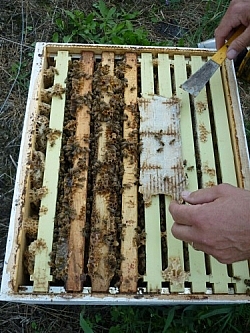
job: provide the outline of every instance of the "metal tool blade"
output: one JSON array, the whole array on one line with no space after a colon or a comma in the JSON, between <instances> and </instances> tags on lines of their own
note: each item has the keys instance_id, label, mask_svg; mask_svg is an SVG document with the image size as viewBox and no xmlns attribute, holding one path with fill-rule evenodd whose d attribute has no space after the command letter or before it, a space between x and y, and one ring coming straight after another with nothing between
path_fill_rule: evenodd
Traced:
<instances>
[{"instance_id":1,"label":"metal tool blade","mask_svg":"<svg viewBox=\"0 0 250 333\"><path fill-rule=\"evenodd\" d=\"M209 80L216 71L216 70L221 66L212 60L210 60L202 66L199 70L192 75L191 75L189 79L184 82L180 87L187 92L195 97L196 97Z\"/></svg>"}]
</instances>

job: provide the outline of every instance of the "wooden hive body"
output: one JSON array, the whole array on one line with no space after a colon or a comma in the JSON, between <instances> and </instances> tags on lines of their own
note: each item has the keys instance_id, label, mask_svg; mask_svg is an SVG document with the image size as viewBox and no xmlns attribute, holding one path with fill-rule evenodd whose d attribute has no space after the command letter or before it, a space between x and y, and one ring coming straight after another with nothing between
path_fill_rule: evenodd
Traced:
<instances>
[{"instance_id":1,"label":"wooden hive body","mask_svg":"<svg viewBox=\"0 0 250 333\"><path fill-rule=\"evenodd\" d=\"M226 62L194 100L178 86L207 61L212 51L193 49L96 45L50 44L38 43L35 54L22 139L1 290L2 299L27 302L43 302L99 304L157 304L194 302L248 302L248 288L245 282L249 279L249 262L245 261L229 265L220 264L213 258L174 238L171 233L173 221L167 209L172 198L179 199L181 189L186 188L191 191L225 182L250 190L249 159L236 81L231 62ZM143 150L147 148L144 141L143 116L145 99L152 115L156 103L163 105L162 112L169 111L169 106L163 106L172 100L179 109L175 123L179 120L176 137L166 134L168 145L164 142L167 129L159 127L159 120L154 129L147 131L156 145L148 152L165 158L171 144L181 157L175 178L170 182L168 169L164 178L167 185L159 191L160 183L148 202L143 199L139 182L142 171ZM167 126L162 120L162 127Z\"/></svg>"}]
</instances>

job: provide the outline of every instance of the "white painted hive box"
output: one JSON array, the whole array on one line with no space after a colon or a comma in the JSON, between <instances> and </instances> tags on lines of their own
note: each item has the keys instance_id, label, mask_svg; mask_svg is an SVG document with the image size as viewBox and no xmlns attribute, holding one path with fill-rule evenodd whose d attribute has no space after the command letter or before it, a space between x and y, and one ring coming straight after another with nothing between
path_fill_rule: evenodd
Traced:
<instances>
[{"instance_id":1,"label":"white painted hive box","mask_svg":"<svg viewBox=\"0 0 250 333\"><path fill-rule=\"evenodd\" d=\"M212 55L209 50L153 47L38 43L35 52L21 146L9 230L1 290L1 299L22 302L48 302L78 304L164 304L192 302L248 302L249 263L246 261L229 265L220 264L213 258L174 238L171 233L172 219L168 211L168 206L172 198L179 199L182 189L194 190L215 185L224 181L250 190L249 159L234 70L230 62L226 62L194 100L178 87Z\"/></svg>"}]
</instances>

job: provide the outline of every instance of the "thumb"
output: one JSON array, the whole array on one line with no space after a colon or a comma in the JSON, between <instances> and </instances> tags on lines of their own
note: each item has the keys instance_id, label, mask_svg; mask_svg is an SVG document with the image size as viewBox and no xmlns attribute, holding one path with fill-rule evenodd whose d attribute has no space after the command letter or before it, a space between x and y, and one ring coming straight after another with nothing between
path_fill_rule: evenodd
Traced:
<instances>
[{"instance_id":1,"label":"thumb","mask_svg":"<svg viewBox=\"0 0 250 333\"><path fill-rule=\"evenodd\" d=\"M182 192L182 197L185 202L192 204L200 204L212 202L219 197L219 194L215 185L215 187L208 188L204 189L200 189L191 193L191 192L186 191Z\"/></svg>"},{"instance_id":2,"label":"thumb","mask_svg":"<svg viewBox=\"0 0 250 333\"><path fill-rule=\"evenodd\" d=\"M250 42L250 26L248 26L243 33L232 42L229 47L227 51L227 58L231 60L236 58L236 56L248 46L249 46Z\"/></svg>"}]
</instances>

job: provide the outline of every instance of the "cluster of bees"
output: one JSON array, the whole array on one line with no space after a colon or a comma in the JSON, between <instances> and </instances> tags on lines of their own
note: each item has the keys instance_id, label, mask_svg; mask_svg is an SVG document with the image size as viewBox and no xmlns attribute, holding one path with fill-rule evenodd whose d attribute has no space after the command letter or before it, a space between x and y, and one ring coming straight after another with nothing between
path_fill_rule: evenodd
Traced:
<instances>
[{"instance_id":1,"label":"cluster of bees","mask_svg":"<svg viewBox=\"0 0 250 333\"><path fill-rule=\"evenodd\" d=\"M26 231L28 244L24 262L29 275L33 274L35 249L37 241L37 232L39 215L42 214L41 200L48 190L42 187L47 141L53 146L53 142L58 135L62 135L62 146L60 156L60 165L56 214L54 225L53 245L50 257L51 272L56 283L63 284L67 281L68 245L71 220L77 216L72 204L72 196L76 188L81 186L86 179L80 177L80 170L88 169L86 215L86 223L81 235L85 238L85 266L84 270L87 274L87 281L95 276L95 270L98 253L95 239L99 239L98 246L108 248L108 256L106 267L113 284L119 285L121 259L120 248L123 227L121 207L124 188L129 185L122 182L124 170L123 159L129 157L130 163L137 161L138 165L137 175L139 179L139 156L141 148L138 137L139 117L139 112L136 105L128 106L134 114L134 123L127 122L127 126L133 128L130 140L123 139L123 126L128 117L125 113L124 90L127 85L126 79L124 78L125 62L115 62L114 75L109 75L109 66L97 62L92 76L84 74L80 68L79 61L74 60L69 65L66 90L59 85L53 85L54 76L58 74L56 69L52 66L44 72L44 88L41 92L41 98L38 115L36 121L35 142L30 163L30 215L23 223ZM52 133L49 127L49 121L52 95L56 95L60 97L62 93L66 93L66 101L64 117L63 133ZM88 107L90 116L90 137L84 140L88 143L89 148L82 148L76 139L77 117L77 108L83 104ZM145 240L143 204L143 197L139 195L139 203L138 237L139 271L141 275L145 274ZM78 94L76 82L82 77L92 80L92 91L82 96ZM100 221L100 216L96 206L96 200L97 196L104 196L109 214L109 219ZM101 159L98 153L98 146L101 136L105 136L106 149ZM72 162L80 154L77 165ZM108 95L108 102L103 98Z\"/></svg>"},{"instance_id":2,"label":"cluster of bees","mask_svg":"<svg viewBox=\"0 0 250 333\"><path fill-rule=\"evenodd\" d=\"M122 134L123 129L124 97L124 90L126 83L123 77L117 76L117 63L115 66L115 76L109 74L109 66L100 64L97 67L93 75L92 100L93 102L90 110L90 114L93 125L91 131L91 147L90 160L93 162L91 166L91 179L89 184L91 184L93 199L91 206L90 227L88 225L90 231L89 246L89 257L87 263L88 274L94 279L98 274L98 266L102 259L102 254L105 253L105 265L106 269L103 269L103 278L109 285L109 281L114 276L119 269L119 242L118 225L121 224L121 196L123 169L121 144L123 139ZM100 212L100 205L105 205L105 213Z\"/></svg>"},{"instance_id":3,"label":"cluster of bees","mask_svg":"<svg viewBox=\"0 0 250 333\"><path fill-rule=\"evenodd\" d=\"M36 119L34 131L35 133L35 141L31 156L29 163L29 201L30 205L28 217L23 220L23 227L26 233L28 246L24 254L24 264L29 275L33 275L35 255L40 246L41 241L37 239L39 215L46 214L46 208L41 206L41 199L48 193L48 189L43 186L43 180L47 142L48 140L52 146L57 136L62 134L53 131L49 129L49 121L52 97L54 95L62 96L60 95L66 91L59 84L53 85L54 77L57 73L57 70L53 67L48 68L50 69L44 71L44 87L41 92L41 101L39 105L39 111Z\"/></svg>"},{"instance_id":4,"label":"cluster of bees","mask_svg":"<svg viewBox=\"0 0 250 333\"><path fill-rule=\"evenodd\" d=\"M42 186L47 143L52 146L57 136L62 135L62 144L60 156L60 164L56 213L54 224L53 244L50 256L50 264L55 283L63 286L67 280L70 225L76 214L73 204L73 195L77 188L81 188L83 183L87 181L87 198L85 216L86 222L82 232L85 242L84 262L85 284L90 286L94 278L101 273L97 270L98 262L103 259L102 252L108 252L103 273L103 277L109 285L119 286L121 273L120 268L123 259L120 251L123 238L123 230L126 226L122 220L122 194L125 188L132 185L123 183L124 167L124 159L129 163L137 163L136 179L139 185L139 158L142 147L139 137L139 129L140 115L136 104L125 105L124 98L124 90L127 86L127 82L124 76L126 69L125 61L115 62L114 74L110 75L108 65L104 65L100 62L95 63L93 75L88 75L81 70L80 61L76 60L69 63L66 90L59 85L53 85L54 77L58 73L53 66L44 71L44 88L41 93L41 99L35 127L35 141L30 164L30 188L29 192L30 210L30 216L23 221L23 225L26 232L28 245L24 258L24 263L29 275L33 274L39 215L46 213L41 206L41 199L49 191ZM138 249L138 273L142 278L146 271L146 254L145 245L146 239L143 196L138 192L138 221L136 231L135 243ZM52 95L61 97L62 93L66 93L63 132L58 133L49 130L49 121ZM76 138L77 120L77 111L80 105L87 106L90 117L90 136L83 139L89 148L82 147ZM160 208L161 216L162 270L166 270L168 266L168 253L166 235L165 206L161 203ZM78 81L83 77L87 80L92 80L92 90L82 96L77 89ZM98 197L105 199L108 218L100 215L100 210L97 205ZM128 140L123 137L124 124L131 129ZM104 137L105 145L100 158L100 137ZM133 114L132 121L128 119L125 108ZM81 174L81 170L87 170L87 180ZM78 155L77 164L73 163Z\"/></svg>"}]
</instances>

